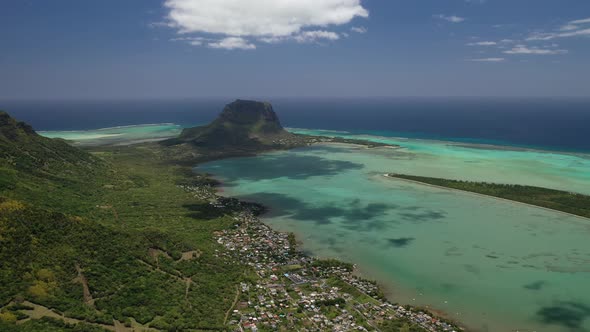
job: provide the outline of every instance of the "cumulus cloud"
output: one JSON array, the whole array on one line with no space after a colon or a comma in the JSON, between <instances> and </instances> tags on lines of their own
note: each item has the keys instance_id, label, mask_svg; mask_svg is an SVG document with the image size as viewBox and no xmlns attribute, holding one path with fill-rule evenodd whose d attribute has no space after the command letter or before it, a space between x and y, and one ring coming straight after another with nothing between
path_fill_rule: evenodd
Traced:
<instances>
[{"instance_id":1,"label":"cumulus cloud","mask_svg":"<svg viewBox=\"0 0 590 332\"><path fill-rule=\"evenodd\" d=\"M495 57L492 57L488 58L482 58L472 59L468 59L468 61L477 62L501 62L505 61L505 58Z\"/></svg>"},{"instance_id":2,"label":"cumulus cloud","mask_svg":"<svg viewBox=\"0 0 590 332\"><path fill-rule=\"evenodd\" d=\"M325 31L327 27L347 24L357 17L366 18L369 14L359 0L214 0L165 0L164 5L169 11L167 17L168 25L178 30L179 34L203 34L222 37L219 41L207 44L239 44L247 48L235 47L241 49L250 49L255 48L252 39L268 42L278 42L288 40L304 41L322 39L335 40L339 38L335 32Z\"/></svg>"},{"instance_id":3,"label":"cumulus cloud","mask_svg":"<svg viewBox=\"0 0 590 332\"><path fill-rule=\"evenodd\" d=\"M504 51L503 53L508 54L520 54L541 55L552 55L565 54L569 52L567 50L557 49L546 49L535 47L529 47L522 45L515 45L512 49Z\"/></svg>"},{"instance_id":4,"label":"cumulus cloud","mask_svg":"<svg viewBox=\"0 0 590 332\"><path fill-rule=\"evenodd\" d=\"M237 49L248 50L252 50L257 48L254 44L250 43L245 39L240 37L227 37L215 42L211 42L206 45L211 48L231 50Z\"/></svg>"},{"instance_id":5,"label":"cumulus cloud","mask_svg":"<svg viewBox=\"0 0 590 332\"><path fill-rule=\"evenodd\" d=\"M433 17L439 19L447 21L453 23L460 23L466 20L465 18L453 15L449 16L441 14L437 14L439 15L433 15Z\"/></svg>"},{"instance_id":6,"label":"cumulus cloud","mask_svg":"<svg viewBox=\"0 0 590 332\"><path fill-rule=\"evenodd\" d=\"M330 31L317 30L319 31L305 31L295 36L294 38L297 42L304 43L314 42L322 39L327 40L337 40L340 38L338 34Z\"/></svg>"}]
</instances>

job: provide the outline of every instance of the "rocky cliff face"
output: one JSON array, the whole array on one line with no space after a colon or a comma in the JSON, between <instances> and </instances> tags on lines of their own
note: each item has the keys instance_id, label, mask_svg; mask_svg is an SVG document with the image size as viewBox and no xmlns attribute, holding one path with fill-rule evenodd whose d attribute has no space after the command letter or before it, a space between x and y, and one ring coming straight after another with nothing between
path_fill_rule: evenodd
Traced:
<instances>
[{"instance_id":1,"label":"rocky cliff face","mask_svg":"<svg viewBox=\"0 0 590 332\"><path fill-rule=\"evenodd\" d=\"M253 101L237 100L226 106L216 120L206 126L200 127L188 128L184 130L178 139L169 141L168 143L191 143L201 147L255 148L275 145L283 141L291 139L293 135L284 130L279 120L270 103Z\"/></svg>"}]
</instances>

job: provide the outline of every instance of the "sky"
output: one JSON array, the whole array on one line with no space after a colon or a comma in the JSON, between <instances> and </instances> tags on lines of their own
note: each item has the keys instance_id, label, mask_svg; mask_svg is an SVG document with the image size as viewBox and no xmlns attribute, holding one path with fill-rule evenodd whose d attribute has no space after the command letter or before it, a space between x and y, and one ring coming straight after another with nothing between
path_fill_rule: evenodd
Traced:
<instances>
[{"instance_id":1,"label":"sky","mask_svg":"<svg viewBox=\"0 0 590 332\"><path fill-rule=\"evenodd\" d=\"M270 97L469 96L590 96L590 0L84 0L0 0L0 99L120 99L265 96Z\"/></svg>"}]
</instances>

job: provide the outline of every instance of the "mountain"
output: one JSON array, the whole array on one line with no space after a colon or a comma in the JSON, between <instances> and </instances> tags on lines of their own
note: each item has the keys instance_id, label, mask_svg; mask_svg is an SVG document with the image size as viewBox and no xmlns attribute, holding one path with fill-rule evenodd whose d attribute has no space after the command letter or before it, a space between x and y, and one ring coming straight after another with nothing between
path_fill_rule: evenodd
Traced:
<instances>
[{"instance_id":1,"label":"mountain","mask_svg":"<svg viewBox=\"0 0 590 332\"><path fill-rule=\"evenodd\" d=\"M220 148L224 147L233 148L254 149L267 148L284 144L289 141L295 139L295 135L284 130L271 104L267 102L263 102L243 100L237 100L225 106L219 117L208 125L204 126L185 129L177 139L170 140L166 143L171 145L183 143L191 143L199 147L208 148Z\"/></svg>"}]
</instances>

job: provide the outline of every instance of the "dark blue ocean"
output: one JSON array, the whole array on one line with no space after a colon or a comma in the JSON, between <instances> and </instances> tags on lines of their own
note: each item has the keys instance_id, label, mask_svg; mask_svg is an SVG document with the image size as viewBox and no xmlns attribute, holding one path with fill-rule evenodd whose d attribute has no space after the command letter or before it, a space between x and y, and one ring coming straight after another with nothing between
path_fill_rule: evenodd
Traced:
<instances>
[{"instance_id":1,"label":"dark blue ocean","mask_svg":"<svg viewBox=\"0 0 590 332\"><path fill-rule=\"evenodd\" d=\"M572 151L590 151L590 98L358 98L354 99L340 98L269 98L285 127L342 130L377 135L450 140L465 142L486 143ZM171 122L186 126L205 123L213 119L231 99L206 99L99 101L30 101L0 100L0 109L4 110L20 120L28 122L38 130L68 130L93 129L125 125Z\"/></svg>"}]
</instances>

